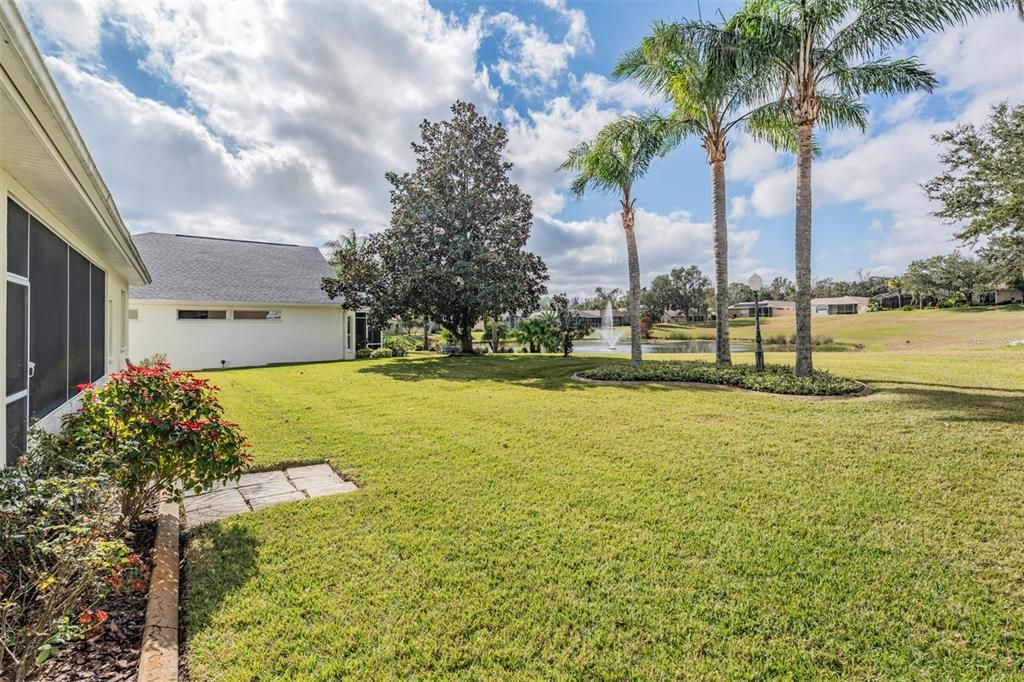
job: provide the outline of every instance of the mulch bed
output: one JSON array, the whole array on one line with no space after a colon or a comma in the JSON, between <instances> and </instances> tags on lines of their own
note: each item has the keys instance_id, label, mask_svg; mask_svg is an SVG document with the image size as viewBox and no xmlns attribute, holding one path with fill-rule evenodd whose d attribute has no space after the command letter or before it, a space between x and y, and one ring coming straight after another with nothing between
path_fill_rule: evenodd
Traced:
<instances>
[{"instance_id":1,"label":"mulch bed","mask_svg":"<svg viewBox=\"0 0 1024 682\"><path fill-rule=\"evenodd\" d=\"M110 598L97 607L110 613L100 635L90 639L68 643L60 654L45 665L33 679L37 682L75 682L83 680L109 682L135 680L137 676L148 594L148 590L130 592ZM134 527L128 545L143 561L147 567L151 567L157 520L155 509Z\"/></svg>"}]
</instances>

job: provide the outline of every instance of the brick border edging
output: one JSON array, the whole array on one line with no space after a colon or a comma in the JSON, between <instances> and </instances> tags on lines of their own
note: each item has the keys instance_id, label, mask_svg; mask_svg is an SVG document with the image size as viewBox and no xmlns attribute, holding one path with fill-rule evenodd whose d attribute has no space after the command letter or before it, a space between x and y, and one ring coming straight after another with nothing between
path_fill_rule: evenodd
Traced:
<instances>
[{"instance_id":1,"label":"brick border edging","mask_svg":"<svg viewBox=\"0 0 1024 682\"><path fill-rule=\"evenodd\" d=\"M137 682L177 682L179 676L178 667L179 650L178 635L180 549L180 508L177 502L165 500L159 504L157 528L153 554L153 563L138 672Z\"/></svg>"},{"instance_id":2,"label":"brick border edging","mask_svg":"<svg viewBox=\"0 0 1024 682\"><path fill-rule=\"evenodd\" d=\"M609 380L599 380L581 376L581 372L572 374L571 379L581 383L597 385L618 386L628 386L661 385L673 387L699 387L735 391L781 398L786 398L798 400L825 401L853 399L870 395L873 391L870 386L862 382L854 380L863 387L855 393L835 395L810 395L777 393L750 389L738 386L700 382L670 381L662 381L652 380L648 381L634 380L619 381Z\"/></svg>"}]
</instances>

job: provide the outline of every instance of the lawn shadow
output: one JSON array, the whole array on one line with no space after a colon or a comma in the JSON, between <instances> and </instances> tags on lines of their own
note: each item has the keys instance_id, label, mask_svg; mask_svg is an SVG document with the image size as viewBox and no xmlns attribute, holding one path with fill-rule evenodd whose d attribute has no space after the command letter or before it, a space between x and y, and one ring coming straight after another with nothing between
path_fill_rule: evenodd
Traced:
<instances>
[{"instance_id":1,"label":"lawn shadow","mask_svg":"<svg viewBox=\"0 0 1024 682\"><path fill-rule=\"evenodd\" d=\"M1009 395L1002 389L979 389L992 392L988 393L972 392L972 387L951 386L947 387L936 384L917 384L910 382L882 382L872 383L876 395L892 394L904 398L897 405L896 409L925 410L934 414L937 422L977 422L981 421L1011 424L1018 426L1024 425L1024 395ZM934 386L929 389L922 386Z\"/></svg>"},{"instance_id":2,"label":"lawn shadow","mask_svg":"<svg viewBox=\"0 0 1024 682\"><path fill-rule=\"evenodd\" d=\"M180 642L186 647L191 637L204 630L224 602L228 600L255 575L260 541L248 526L229 522L207 523L184 536L181 600L181 625Z\"/></svg>"},{"instance_id":3,"label":"lawn shadow","mask_svg":"<svg viewBox=\"0 0 1024 682\"><path fill-rule=\"evenodd\" d=\"M419 357L371 364L359 369L360 373L374 374L399 381L417 382L422 381L485 382L494 381L532 388L561 391L580 390L584 386L570 379L573 373L603 364L601 360L590 358L563 358L559 356L524 354L500 354L492 356Z\"/></svg>"}]
</instances>

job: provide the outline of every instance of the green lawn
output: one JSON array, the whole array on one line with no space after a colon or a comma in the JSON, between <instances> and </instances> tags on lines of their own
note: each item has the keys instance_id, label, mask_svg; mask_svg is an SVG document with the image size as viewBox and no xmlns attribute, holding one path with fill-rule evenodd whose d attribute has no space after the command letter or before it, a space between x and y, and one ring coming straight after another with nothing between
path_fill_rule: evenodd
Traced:
<instances>
[{"instance_id":1,"label":"green lawn","mask_svg":"<svg viewBox=\"0 0 1024 682\"><path fill-rule=\"evenodd\" d=\"M696 388L587 386L568 381L571 373L609 360L525 355L450 359L430 357L215 372L228 411L253 439L258 466L328 459L364 487L358 493L273 507L198 531L186 552L188 659L193 680L312 679L744 679L807 678L1022 679L1024 663L1024 349L973 345L963 329L960 350L820 354L817 365L870 383L877 391L866 398L816 401ZM1020 329L1024 313L1005 318Z\"/></svg>"}]
</instances>

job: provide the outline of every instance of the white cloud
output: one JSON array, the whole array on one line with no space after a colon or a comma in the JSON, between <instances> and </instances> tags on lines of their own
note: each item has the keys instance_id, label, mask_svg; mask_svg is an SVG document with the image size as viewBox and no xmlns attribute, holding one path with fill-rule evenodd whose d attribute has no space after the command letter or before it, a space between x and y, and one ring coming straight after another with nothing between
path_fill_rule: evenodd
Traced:
<instances>
[{"instance_id":1,"label":"white cloud","mask_svg":"<svg viewBox=\"0 0 1024 682\"><path fill-rule=\"evenodd\" d=\"M578 88L587 94L588 98L603 104L617 105L630 109L648 110L657 108L666 102L659 96L650 94L633 81L613 81L601 75L588 72L578 81Z\"/></svg>"},{"instance_id":2,"label":"white cloud","mask_svg":"<svg viewBox=\"0 0 1024 682\"><path fill-rule=\"evenodd\" d=\"M568 68L570 60L580 52L588 52L594 48L584 11L566 8L564 0L544 0L544 5L558 15L561 21L567 25L566 33L560 41L554 41L543 28L534 23L529 23L510 12L501 12L489 18L487 24L502 30L502 57L496 65L496 71L504 83L518 86L525 91L531 91L541 87L552 87L559 76Z\"/></svg>"},{"instance_id":3,"label":"white cloud","mask_svg":"<svg viewBox=\"0 0 1024 682\"><path fill-rule=\"evenodd\" d=\"M726 175L728 180L737 180L748 181L756 179L777 167L782 155L777 152L767 143L758 141L743 133L733 134L729 147L726 163Z\"/></svg>"},{"instance_id":4,"label":"white cloud","mask_svg":"<svg viewBox=\"0 0 1024 682\"><path fill-rule=\"evenodd\" d=\"M565 204L564 189L570 181L570 174L557 171L568 151L582 141L593 137L605 125L615 119L617 112L600 108L596 101L591 100L579 107L574 106L567 97L557 97L548 101L544 109L537 111L531 110L524 116L510 108L504 111L505 122L509 129L510 139L507 156L514 165L513 178L533 197L536 210L555 215Z\"/></svg>"},{"instance_id":5,"label":"white cloud","mask_svg":"<svg viewBox=\"0 0 1024 682\"><path fill-rule=\"evenodd\" d=\"M555 292L566 291L573 295L590 294L595 286L625 287L628 279L625 242L620 213L615 210L603 218L584 220L561 220L543 214L537 218L543 229L537 231L531 241L533 247L547 255L547 262L553 273L549 290ZM676 211L667 215L638 208L636 212L636 231L642 282L682 265L698 264L709 277L713 272L712 231L710 223L694 222L687 211ZM760 234L758 230L739 230L730 225L729 241L731 278L746 276L761 263L751 254Z\"/></svg>"},{"instance_id":6,"label":"white cloud","mask_svg":"<svg viewBox=\"0 0 1024 682\"><path fill-rule=\"evenodd\" d=\"M420 2L386 4L328 3L312 5L239 3L192 4L123 2L106 4L92 14L73 3L30 5L27 10L35 25L63 47L63 53L48 60L76 120L132 229L193 232L316 243L351 227L364 231L385 225L389 213L385 171L407 169L412 163L411 143L423 118L444 118L452 101L463 97L492 115L498 96L475 57L483 32L480 15L461 22ZM82 32L99 34L104 21L121 27L144 56L142 66L189 103L187 108L177 108L137 95L107 76L91 41L65 40L66 25L80 20Z\"/></svg>"}]
</instances>

